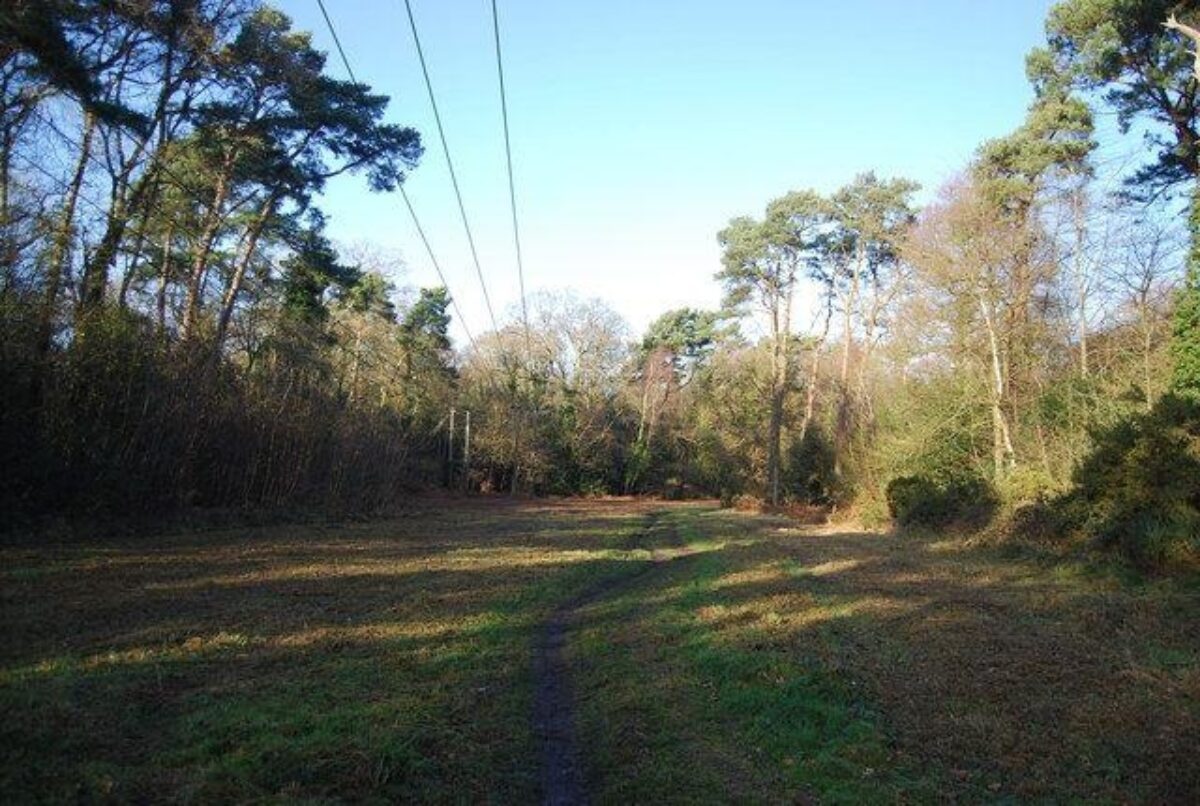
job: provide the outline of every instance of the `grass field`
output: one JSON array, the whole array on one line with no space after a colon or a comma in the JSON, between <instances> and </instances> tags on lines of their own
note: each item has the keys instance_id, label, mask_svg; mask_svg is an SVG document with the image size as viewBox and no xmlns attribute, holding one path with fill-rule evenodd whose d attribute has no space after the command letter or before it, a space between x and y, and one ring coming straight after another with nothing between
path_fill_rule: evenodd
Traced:
<instances>
[{"instance_id":1,"label":"grass field","mask_svg":"<svg viewBox=\"0 0 1200 806\"><path fill-rule=\"evenodd\" d=\"M549 674L561 676L582 789L593 802L842 802L1023 801L1200 802L1200 588L1178 580L1141 580L1087 566L1009 557L953 541L832 531L704 506L621 501L520 502L435 502L399 521L367 524L280 527L0 550L0 801L390 801L526 803L546 795L544 730L533 720ZM547 628L562 622L561 664L538 663Z\"/></svg>"}]
</instances>

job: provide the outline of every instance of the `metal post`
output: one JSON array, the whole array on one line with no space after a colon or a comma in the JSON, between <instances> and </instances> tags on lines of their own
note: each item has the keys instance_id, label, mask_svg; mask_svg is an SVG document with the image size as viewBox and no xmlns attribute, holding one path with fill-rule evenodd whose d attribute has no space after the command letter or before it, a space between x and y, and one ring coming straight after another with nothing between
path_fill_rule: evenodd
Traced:
<instances>
[{"instance_id":1,"label":"metal post","mask_svg":"<svg viewBox=\"0 0 1200 806\"><path fill-rule=\"evenodd\" d=\"M455 420L456 410L452 406L449 412L446 469L446 487L452 486L453 481L453 443L455 427Z\"/></svg>"},{"instance_id":2,"label":"metal post","mask_svg":"<svg viewBox=\"0 0 1200 806\"><path fill-rule=\"evenodd\" d=\"M462 483L464 491L468 488L469 480L470 446L471 432L471 413L468 409L465 414L465 421L463 449L463 462Z\"/></svg>"}]
</instances>

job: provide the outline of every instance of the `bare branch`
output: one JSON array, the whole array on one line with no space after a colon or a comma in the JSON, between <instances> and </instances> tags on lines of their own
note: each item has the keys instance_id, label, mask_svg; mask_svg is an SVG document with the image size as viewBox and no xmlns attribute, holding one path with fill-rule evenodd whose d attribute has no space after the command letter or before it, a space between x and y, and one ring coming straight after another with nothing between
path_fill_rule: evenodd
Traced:
<instances>
[{"instance_id":1,"label":"bare branch","mask_svg":"<svg viewBox=\"0 0 1200 806\"><path fill-rule=\"evenodd\" d=\"M1179 22L1175 14L1172 14L1162 26L1168 29L1177 31L1183 34L1190 39L1196 46L1194 53L1196 61L1194 71L1197 81L1200 81L1200 32L1193 28L1183 23Z\"/></svg>"}]
</instances>

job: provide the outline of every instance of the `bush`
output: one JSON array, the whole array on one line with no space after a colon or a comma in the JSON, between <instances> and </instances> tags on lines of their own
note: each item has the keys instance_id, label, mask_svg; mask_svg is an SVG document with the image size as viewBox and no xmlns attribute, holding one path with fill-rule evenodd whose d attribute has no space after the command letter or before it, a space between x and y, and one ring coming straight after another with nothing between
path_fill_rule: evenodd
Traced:
<instances>
[{"instance_id":1,"label":"bush","mask_svg":"<svg viewBox=\"0 0 1200 806\"><path fill-rule=\"evenodd\" d=\"M353 404L339 393L316 361L288 360L282 347L252 370L212 359L212 352L165 344L150 324L116 308L93 317L68 345L54 345L40 356L14 314L1 310L0 415L0 534L47 517L119 517L157 516L195 507L209 509L369 511L396 503L409 491L437 481L444 449L395 409Z\"/></svg>"},{"instance_id":2,"label":"bush","mask_svg":"<svg viewBox=\"0 0 1200 806\"><path fill-rule=\"evenodd\" d=\"M970 526L981 526L989 520L995 511L998 501L996 492L986 480L974 475L960 474L944 476L919 475L895 478L888 485L886 491L889 513L900 526L926 526L940 528L955 524Z\"/></svg>"},{"instance_id":3,"label":"bush","mask_svg":"<svg viewBox=\"0 0 1200 806\"><path fill-rule=\"evenodd\" d=\"M871 488L866 493L855 500L852 507L847 514L867 529L876 529L886 527L892 519L889 503L884 492L875 488Z\"/></svg>"},{"instance_id":4,"label":"bush","mask_svg":"<svg viewBox=\"0 0 1200 806\"><path fill-rule=\"evenodd\" d=\"M1017 506L1012 513L1011 519L1006 526L1006 535L1040 543L1059 543L1064 541L1077 531L1078 522L1075 513L1079 507L1067 505L1064 498L1048 500L1037 500Z\"/></svg>"},{"instance_id":5,"label":"bush","mask_svg":"<svg viewBox=\"0 0 1200 806\"><path fill-rule=\"evenodd\" d=\"M1023 508L1023 506L1043 502L1063 492L1063 485L1056 482L1046 471L1032 467L1019 467L1012 470L1000 483L998 491L1005 504L1016 510Z\"/></svg>"},{"instance_id":6,"label":"bush","mask_svg":"<svg viewBox=\"0 0 1200 806\"><path fill-rule=\"evenodd\" d=\"M743 512L752 512L757 513L763 510L765 502L761 498L747 494L739 494L732 497L731 502L732 506L736 511Z\"/></svg>"},{"instance_id":7,"label":"bush","mask_svg":"<svg viewBox=\"0 0 1200 806\"><path fill-rule=\"evenodd\" d=\"M813 423L806 433L804 439L793 442L788 451L783 473L783 482L789 499L812 505L827 505L839 502L843 497L841 484L835 471L835 455L833 445L823 432L819 424Z\"/></svg>"},{"instance_id":8,"label":"bush","mask_svg":"<svg viewBox=\"0 0 1200 806\"><path fill-rule=\"evenodd\" d=\"M1148 414L1129 418L1095 436L1095 448L1075 472L1076 489L1054 502L1065 519L1103 546L1113 548L1139 566L1153 569L1200 561L1200 399L1167 394Z\"/></svg>"}]
</instances>

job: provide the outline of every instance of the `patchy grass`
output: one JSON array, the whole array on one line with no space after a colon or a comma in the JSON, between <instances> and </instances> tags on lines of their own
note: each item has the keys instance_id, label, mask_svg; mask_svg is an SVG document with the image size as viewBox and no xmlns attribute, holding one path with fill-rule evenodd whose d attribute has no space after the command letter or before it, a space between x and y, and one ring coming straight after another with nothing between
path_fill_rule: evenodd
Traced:
<instances>
[{"instance_id":1,"label":"patchy grass","mask_svg":"<svg viewBox=\"0 0 1200 806\"><path fill-rule=\"evenodd\" d=\"M645 506L568 504L551 507L482 503L393 523L327 528L304 526L54 548L4 550L0 586L3 648L0 670L0 800L249 800L263 797L518 802L536 798L537 772L529 720L529 640L544 613L565 595L603 575L621 576L636 558L622 549L646 522Z\"/></svg>"},{"instance_id":2,"label":"patchy grass","mask_svg":"<svg viewBox=\"0 0 1200 806\"><path fill-rule=\"evenodd\" d=\"M575 649L581 677L582 728L595 753L591 785L605 803L651 800L673 791L687 802L904 802L979 801L1198 802L1200 771L1192 758L1200 735L1200 594L1187 582L1125 578L1112 569L1018 560L952 540L801 529L760 517L694 510L673 512L668 521L684 541L725 536L722 550L682 560L648 583L592 608Z\"/></svg>"},{"instance_id":3,"label":"patchy grass","mask_svg":"<svg viewBox=\"0 0 1200 806\"><path fill-rule=\"evenodd\" d=\"M608 502L513 503L477 500L387 523L269 528L79 545L0 549L0 801L361 800L529 802L538 798L538 748L532 728L531 645L553 608L605 580L628 580L582 606L568 646L577 731L589 791L597 802L781 802L1086 801L1197 802L1200 798L1200 592L1194 584L1123 576L941 540L798 528L783 519L684 505Z\"/></svg>"},{"instance_id":4,"label":"patchy grass","mask_svg":"<svg viewBox=\"0 0 1200 806\"><path fill-rule=\"evenodd\" d=\"M592 789L602 802L646 802L671 792L679 802L883 802L933 797L938 770L920 770L893 750L883 722L855 681L832 673L823 663L816 642L797 641L797 632L852 613L854 607L836 597L746 602L745 588L788 580L787 561L736 562L771 540L760 522L736 515L676 512L659 527L690 546L708 549L677 560L653 583L593 609L576 649L576 664L582 671L582 729L594 753ZM711 539L716 533L725 539L714 549Z\"/></svg>"}]
</instances>

